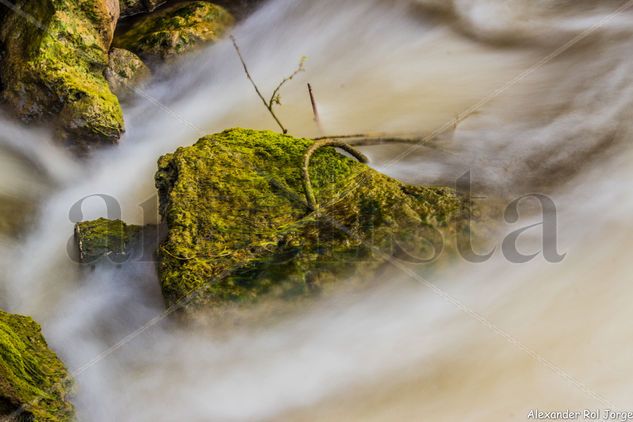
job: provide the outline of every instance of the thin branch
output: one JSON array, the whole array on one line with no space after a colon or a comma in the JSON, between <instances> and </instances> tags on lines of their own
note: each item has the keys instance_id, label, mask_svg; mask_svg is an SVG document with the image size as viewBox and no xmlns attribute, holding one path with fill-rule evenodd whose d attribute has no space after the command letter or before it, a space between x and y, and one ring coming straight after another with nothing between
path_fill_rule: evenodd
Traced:
<instances>
[{"instance_id":1,"label":"thin branch","mask_svg":"<svg viewBox=\"0 0 633 422\"><path fill-rule=\"evenodd\" d=\"M310 161L315 152L321 148L329 146L332 147L339 148L349 153L359 161L362 163L367 163L368 159L364 154L347 143L331 139L327 140L318 141L309 147L304 156L304 161L302 170L303 174L303 181L308 207L312 210L316 210L318 206L312 185L309 173L309 169Z\"/></svg>"},{"instance_id":2,"label":"thin branch","mask_svg":"<svg viewBox=\"0 0 633 422\"><path fill-rule=\"evenodd\" d=\"M322 141L331 142L344 139L350 140L347 143L337 142L338 145L332 145L343 149L355 146L373 146L391 144L417 144L436 149L442 149L431 144L436 138L426 139L423 137L399 137L394 135L381 133L373 134L359 134L328 136L313 138L313 140L318 142ZM307 57L302 57L298 66L293 73L282 80L277 86L267 101L251 75L242 53L234 36L230 36L235 50L236 51L247 77L261 101L279 126L285 135L288 131L274 112L274 106L281 104L279 93L285 84L292 80L296 75L305 70L304 65ZM318 111L312 87L308 83L308 87L315 120L320 128ZM462 120L458 115L455 119L455 124ZM355 150L352 153L355 157L359 152Z\"/></svg>"},{"instance_id":3,"label":"thin branch","mask_svg":"<svg viewBox=\"0 0 633 422\"><path fill-rule=\"evenodd\" d=\"M350 145L357 147L368 147L384 145L404 144L408 145L424 147L450 155L456 155L455 153L442 147L433 141L437 140L437 138L431 139L425 139L424 137L416 138L380 137L374 138L357 138L346 142Z\"/></svg>"},{"instance_id":4,"label":"thin branch","mask_svg":"<svg viewBox=\"0 0 633 422\"><path fill-rule=\"evenodd\" d=\"M284 85L288 82L292 80L296 75L306 70L304 66L307 59L304 55L300 60L298 66L292 74L282 80L275 89L272 94L268 104L271 110L275 104L280 105L281 103L280 99L279 92Z\"/></svg>"},{"instance_id":5,"label":"thin branch","mask_svg":"<svg viewBox=\"0 0 633 422\"><path fill-rule=\"evenodd\" d=\"M370 138L376 136L381 136L383 135L362 134L352 134L348 135L344 135L324 136L312 138L312 140L318 141L322 140L331 139L340 139L361 138Z\"/></svg>"},{"instance_id":6,"label":"thin branch","mask_svg":"<svg viewBox=\"0 0 633 422\"><path fill-rule=\"evenodd\" d=\"M231 35L230 38L241 62L246 75L248 79L251 83L255 90L257 94L267 108L268 108L267 102L256 84L251 76L245 61L243 57L240 49L234 36Z\"/></svg>"},{"instance_id":7,"label":"thin branch","mask_svg":"<svg viewBox=\"0 0 633 422\"><path fill-rule=\"evenodd\" d=\"M425 141L424 138L409 138L387 137L376 137L374 138L354 138L346 142L350 145L355 146L373 146L391 144L416 144L425 145L429 144L429 141Z\"/></svg>"},{"instance_id":8,"label":"thin branch","mask_svg":"<svg viewBox=\"0 0 633 422\"><path fill-rule=\"evenodd\" d=\"M360 134L325 136L311 138L316 141L327 139L350 139L350 144L357 146L369 146L382 145L391 143L398 144L417 144L440 150L442 149L431 142L438 140L439 136L429 135L402 134L376 133L360 133ZM463 115L458 114L451 122L453 126L453 131L457 130L458 125L468 117L467 113Z\"/></svg>"},{"instance_id":9,"label":"thin branch","mask_svg":"<svg viewBox=\"0 0 633 422\"><path fill-rule=\"evenodd\" d=\"M441 147L434 142L439 139L436 137L421 136L415 137L407 137L395 135L383 134L355 134L351 135L344 135L328 136L312 138L312 140L317 141L328 139L346 140L347 144L357 147L367 147L394 144L400 144L417 145L444 152L452 155L455 154Z\"/></svg>"},{"instance_id":10,"label":"thin branch","mask_svg":"<svg viewBox=\"0 0 633 422\"><path fill-rule=\"evenodd\" d=\"M324 133L321 123L317 105L314 93L312 87L312 86L309 82L307 85L310 98L311 104L312 107L314 120L318 128L320 133Z\"/></svg>"},{"instance_id":11,"label":"thin branch","mask_svg":"<svg viewBox=\"0 0 633 422\"><path fill-rule=\"evenodd\" d=\"M284 134L288 134L288 130L283 125L277 116L274 111L274 106L281 104L279 93L282 87L299 73L305 70L304 65L307 57L302 57L296 70L289 76L283 79L275 89L269 100L266 99L252 77L240 49L234 36L231 35L230 38L236 51L244 70L245 74L255 90L258 96L275 121L281 129Z\"/></svg>"}]
</instances>

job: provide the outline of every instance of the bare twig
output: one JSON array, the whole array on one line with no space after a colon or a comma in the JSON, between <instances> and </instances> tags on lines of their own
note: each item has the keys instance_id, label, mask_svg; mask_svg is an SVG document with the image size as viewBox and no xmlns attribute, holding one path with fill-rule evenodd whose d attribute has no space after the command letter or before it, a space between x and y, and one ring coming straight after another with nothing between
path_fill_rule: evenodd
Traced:
<instances>
[{"instance_id":1,"label":"bare twig","mask_svg":"<svg viewBox=\"0 0 633 422\"><path fill-rule=\"evenodd\" d=\"M245 74L255 90L258 96L275 121L281 129L284 134L288 134L288 131L284 126L274 111L274 105L281 105L280 91L282 87L299 73L305 70L304 65L307 57L302 57L298 66L292 74L282 80L275 89L269 100L266 100L250 73L240 49L234 36L229 36L233 44L244 70Z\"/></svg>"},{"instance_id":2,"label":"bare twig","mask_svg":"<svg viewBox=\"0 0 633 422\"><path fill-rule=\"evenodd\" d=\"M303 170L303 178L304 188L308 205L311 210L316 210L318 206L312 185L309 173L309 167L311 158L318 149L329 146L341 149L349 153L358 160L363 163L367 163L368 159L364 154L345 142L330 139L326 140L317 141L309 147L304 156Z\"/></svg>"},{"instance_id":3,"label":"bare twig","mask_svg":"<svg viewBox=\"0 0 633 422\"><path fill-rule=\"evenodd\" d=\"M305 61L308 59L304 56L301 58L297 68L296 68L292 74L282 80L275 89L268 103L269 110L276 104L281 106L281 98L279 93L281 89L286 83L290 81L298 74L305 70Z\"/></svg>"},{"instance_id":4,"label":"bare twig","mask_svg":"<svg viewBox=\"0 0 633 422\"><path fill-rule=\"evenodd\" d=\"M423 146L433 149L443 151L450 154L453 154L436 144L437 137L430 138L422 135L414 136L408 136L395 134L379 133L368 133L362 134L358 134L326 136L311 138L315 141L319 141L328 139L345 140L348 145L359 147L367 147L392 144L409 144Z\"/></svg>"},{"instance_id":5,"label":"bare twig","mask_svg":"<svg viewBox=\"0 0 633 422\"><path fill-rule=\"evenodd\" d=\"M319 141L319 140L332 139L340 139L361 138L369 138L374 136L375 135L367 134L352 134L348 135L344 135L324 136L312 138L312 140Z\"/></svg>"},{"instance_id":6,"label":"bare twig","mask_svg":"<svg viewBox=\"0 0 633 422\"><path fill-rule=\"evenodd\" d=\"M307 85L313 112L314 120L321 133L323 132L320 120L320 118L316 101L312 87L310 83L307 84Z\"/></svg>"},{"instance_id":7,"label":"bare twig","mask_svg":"<svg viewBox=\"0 0 633 422\"><path fill-rule=\"evenodd\" d=\"M417 144L425 146L434 147L432 143L435 139L425 140L424 137L414 137L408 138L395 136L385 135L356 134L352 135L343 135L323 137L311 138L315 141L318 141L330 139L345 140L348 145L360 147L369 146L374 146L392 144Z\"/></svg>"},{"instance_id":8,"label":"bare twig","mask_svg":"<svg viewBox=\"0 0 633 422\"><path fill-rule=\"evenodd\" d=\"M436 138L428 139L424 135L412 136L384 133L359 133L359 134L324 136L311 138L316 141L330 139L349 140L349 144L357 146L370 146L387 144L391 143L398 144L412 144L416 143L427 144L436 140Z\"/></svg>"},{"instance_id":9,"label":"bare twig","mask_svg":"<svg viewBox=\"0 0 633 422\"><path fill-rule=\"evenodd\" d=\"M385 137L351 138L347 143L353 146L373 146L391 144L419 144L424 145L430 142L423 142L423 138L408 138L390 137Z\"/></svg>"},{"instance_id":10,"label":"bare twig","mask_svg":"<svg viewBox=\"0 0 633 422\"><path fill-rule=\"evenodd\" d=\"M332 136L325 136L312 139L316 141L325 141L340 140L344 139L349 140L346 146L372 146L390 144L420 144L433 147L431 143L434 139L429 140L422 137L401 137L391 134L378 133L368 134L356 134ZM297 68L277 85L269 99L266 99L253 78L249 70L238 44L234 36L230 36L235 50L243 67L245 73L256 93L284 134L288 134L288 131L277 116L274 110L275 105L281 105L280 92L284 85L293 79L296 75L305 70L304 65L307 57L302 57ZM322 132L318 110L312 86L308 82L308 89L312 106L315 121ZM459 116L454 120L459 121Z\"/></svg>"}]
</instances>

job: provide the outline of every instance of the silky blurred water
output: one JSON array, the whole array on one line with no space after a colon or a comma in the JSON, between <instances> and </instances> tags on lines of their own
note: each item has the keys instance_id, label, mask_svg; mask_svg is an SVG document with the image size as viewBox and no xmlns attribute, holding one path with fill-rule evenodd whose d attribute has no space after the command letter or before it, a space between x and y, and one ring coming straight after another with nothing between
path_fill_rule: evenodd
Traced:
<instances>
[{"instance_id":1,"label":"silky blurred water","mask_svg":"<svg viewBox=\"0 0 633 422\"><path fill-rule=\"evenodd\" d=\"M86 364L164 311L153 263L136 263L81 272L66 253L74 224L68 212L80 199L96 194L113 196L121 204L122 218L129 223L154 223L155 214L145 212L154 199L153 176L159 156L209 133L236 126L276 130L275 125L250 87L229 41L221 42L165 71L125 110L128 130L119 147L97 153L82 164L49 141L47 129L24 128L2 116L0 139L0 190L2 219L18 225L0 239L0 307L35 317L42 324L49 343L78 375L75 401L81 421L419 420L525 420L530 409L555 410L629 406L632 339L630 237L633 196L630 192L633 71L631 11L613 15L622 1L368 0L270 0L233 31L257 82L267 93L306 56L306 70L284 88L279 115L294 136L321 135L313 120L306 82L314 87L325 134L369 132L429 134L459 116L465 119L442 133L435 149L399 145L365 148L373 167L410 183L451 184L468 169L480 190L508 200L533 191L550 195L558 206L559 250L568 255L562 263L550 264L540 256L526 264L511 264L499 252L482 264L456 263L450 270L422 279L398 268L384 276L384 287L360 294L337 296L279 321L216 332L178 329L167 321L154 325L92 365ZM107 216L102 200L93 196L82 203L83 219ZM565 43L587 30L592 32L562 53L541 61ZM539 228L527 233L524 253L538 250ZM518 228L499 221L501 232Z\"/></svg>"}]
</instances>

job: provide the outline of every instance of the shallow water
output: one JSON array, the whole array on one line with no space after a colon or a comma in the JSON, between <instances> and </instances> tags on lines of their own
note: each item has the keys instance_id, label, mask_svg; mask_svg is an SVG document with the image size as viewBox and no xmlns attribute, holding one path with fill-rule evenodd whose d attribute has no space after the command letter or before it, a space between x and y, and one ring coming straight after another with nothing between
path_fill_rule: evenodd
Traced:
<instances>
[{"instance_id":1,"label":"shallow water","mask_svg":"<svg viewBox=\"0 0 633 422\"><path fill-rule=\"evenodd\" d=\"M134 264L88 272L77 270L66 249L74 227L69 210L86 195L107 194L119 201L123 219L131 223L156 223L155 213L146 213L154 198L153 175L158 157L205 134L236 126L276 129L245 78L229 41L214 46L160 76L126 112L128 129L120 147L99 153L82 165L49 142L47 130L23 129L3 117L0 138L0 194L5 202L36 210L17 235L1 237L0 306L31 315L43 324L47 339L77 376L77 407L81 421L243 420L525 420L530 409L558 410L610 407L624 410L629 403L631 329L630 236L633 195L629 193L633 62L628 58L633 44L630 10L612 15L624 2L493 0L414 1L382 0L272 0L242 23L234 32L257 82L268 91L306 55L308 69L284 88L279 115L295 136L318 136L305 83L313 85L326 134L369 132L439 134L436 148L397 146L366 148L375 168L411 183L451 184L469 169L479 190L510 199L528 192L546 193L554 199L558 208L559 250L567 254L562 263L550 264L540 255L528 264L509 264L498 251L493 259L481 264L460 263L450 270L427 279L397 267L382 290L330 299L303 313L263 327L236 327L229 333L190 332L176 329L167 322L145 325L164 310L152 263ZM107 216L103 201L96 197L83 201L82 219ZM524 251L538 250L539 228L527 233ZM566 42L584 34L573 46L552 56ZM14 210L1 214L10 221L16 217ZM505 231L518 228L499 222Z\"/></svg>"}]
</instances>

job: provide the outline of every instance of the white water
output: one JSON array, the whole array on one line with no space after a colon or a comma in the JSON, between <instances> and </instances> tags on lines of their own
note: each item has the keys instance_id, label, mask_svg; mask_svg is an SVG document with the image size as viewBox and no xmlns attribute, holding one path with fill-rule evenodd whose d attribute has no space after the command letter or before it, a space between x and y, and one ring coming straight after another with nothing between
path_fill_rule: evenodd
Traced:
<instances>
[{"instance_id":1,"label":"white water","mask_svg":"<svg viewBox=\"0 0 633 422\"><path fill-rule=\"evenodd\" d=\"M142 223L140 204L152 197L155 162L161 154L194 142L201 135L234 126L276 129L253 93L228 42L217 44L146 90L165 107L146 100L126 110L128 131L119 149L101 152L83 167L48 142L46 133L21 129L3 118L0 195L38 204L39 214L19 241L3 238L0 307L31 315L43 324L47 339L72 370L78 370L76 403L81 421L255 420L525 420L529 409L558 410L630 405L632 318L629 249L633 195L629 193L632 80L630 11L605 19L624 2L494 0L415 1L377 0L273 0L234 31L256 79L268 90L304 56L308 56L307 69L282 92L281 118L295 135L317 135L304 83L313 84L327 133L385 132L430 133L501 87L508 87L442 136L441 151L398 146L367 149L375 168L408 181L450 183L470 168L478 184L510 198L534 190L552 195L559 209L560 249L569 255L561 264L548 264L540 257L528 264L509 264L499 254L486 264L456 266L450 273L435 275L429 280L449 295L441 294L396 268L393 277L414 282L389 284L374 293L334 299L282 322L218 334L178 331L165 322L153 326L93 364L84 366L164 310L151 263L80 274L67 256L66 247L74 226L67 215L73 203L90 194L108 194L119 199L126 222ZM569 50L537 68L533 66L571 38L600 23L593 33ZM103 203L94 198L84 203L85 219L104 215ZM532 67L533 72L509 87L505 84Z\"/></svg>"}]
</instances>

